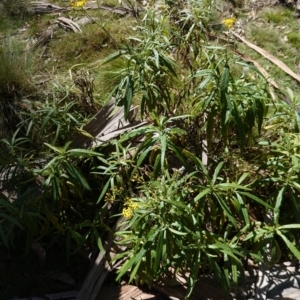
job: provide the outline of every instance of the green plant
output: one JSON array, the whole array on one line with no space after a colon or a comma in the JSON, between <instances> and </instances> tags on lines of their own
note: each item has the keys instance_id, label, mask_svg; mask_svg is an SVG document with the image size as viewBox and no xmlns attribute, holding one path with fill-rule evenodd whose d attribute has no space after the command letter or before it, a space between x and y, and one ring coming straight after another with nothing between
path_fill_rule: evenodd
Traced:
<instances>
[{"instance_id":1,"label":"green plant","mask_svg":"<svg viewBox=\"0 0 300 300\"><path fill-rule=\"evenodd\" d=\"M33 83L30 80L33 70L33 55L25 50L23 45L11 38L5 38L0 48L0 111L1 127L7 130L12 134L17 129L16 125L21 121L21 116L20 111L24 105L21 101L29 92L33 93L34 89Z\"/></svg>"},{"instance_id":2,"label":"green plant","mask_svg":"<svg viewBox=\"0 0 300 300\"><path fill-rule=\"evenodd\" d=\"M261 15L269 21L275 24L283 24L286 22L290 21L290 20L293 16L292 17L293 11L285 8L266 8L268 9L263 9Z\"/></svg>"},{"instance_id":3,"label":"green plant","mask_svg":"<svg viewBox=\"0 0 300 300\"><path fill-rule=\"evenodd\" d=\"M300 38L297 32L291 32L287 34L287 36L289 43L291 43L294 47L299 48L300 46Z\"/></svg>"},{"instance_id":4,"label":"green plant","mask_svg":"<svg viewBox=\"0 0 300 300\"><path fill-rule=\"evenodd\" d=\"M295 133L299 133L300 129L300 120L298 112L300 103L298 98L290 88L287 88L287 93L288 97L286 101L282 101L278 102L274 105L275 104L267 104L270 108L270 115L266 120L265 125L265 129L273 134L273 132L282 132L280 131Z\"/></svg>"},{"instance_id":5,"label":"green plant","mask_svg":"<svg viewBox=\"0 0 300 300\"><path fill-rule=\"evenodd\" d=\"M11 16L16 17L16 16L20 17L21 16L22 18L27 11L28 0L4 0L0 3L2 4L1 8L3 13L7 16Z\"/></svg>"},{"instance_id":6,"label":"green plant","mask_svg":"<svg viewBox=\"0 0 300 300\"><path fill-rule=\"evenodd\" d=\"M157 18L153 12L149 10L148 16L144 18L144 26L136 26L140 33L140 37L135 37L129 38L133 45L128 44L126 48L114 53L106 58L104 64L122 56L127 62L126 67L119 71L121 79L111 94L116 98L117 105L124 107L125 118L127 119L131 105L135 98L141 99L141 113L142 119L147 112L155 111L167 113L171 111L172 98L171 93L171 89L174 84L178 83L176 70L177 66L173 59L172 60L168 54L172 46L168 36L169 34L165 25L165 18L161 17Z\"/></svg>"},{"instance_id":7,"label":"green plant","mask_svg":"<svg viewBox=\"0 0 300 300\"><path fill-rule=\"evenodd\" d=\"M5 246L9 248L13 246L15 238L23 231L26 231L27 237L27 244L24 248L28 251L32 238L39 230L43 218L39 211L39 206L37 204L39 198L38 185L34 185L35 178L32 169L34 163L32 159L33 151L28 151L28 146L30 146L30 140L25 137L18 137L20 131L16 131L10 140L6 139L2 139L0 145L0 185L3 190L7 192L7 195L0 193L1 204L0 205L1 214L0 235Z\"/></svg>"},{"instance_id":8,"label":"green plant","mask_svg":"<svg viewBox=\"0 0 300 300\"><path fill-rule=\"evenodd\" d=\"M49 45L47 55L57 59L47 60L47 70L69 68L68 64L76 64L72 69L98 59L94 65L95 85L89 69L71 73L76 87L59 84L49 85L42 99L27 97L32 92L26 86L31 74L29 64L22 67L21 61L30 53L21 51L18 58L8 56L3 59L3 86L0 82L0 95L8 95L10 111L3 103L3 116L13 116L15 120L0 118L1 126L9 125L10 136L2 140L0 148L0 240L8 249L16 245L16 239L25 241L24 249L28 251L34 241L39 241L48 248L54 244L65 245L67 259L82 246L95 245L104 252L104 240L120 215L126 219L117 235L117 240L126 250L115 258L123 262L117 272L118 279L128 274L130 281L152 284L156 279L166 276L189 273L187 294L188 298L200 273L212 273L219 278L224 289L229 293L233 284L237 284L247 257L262 262L269 247L271 251L271 264L290 259L293 255L299 260L299 192L299 132L298 97L288 90L291 104L271 100L269 86L258 70L234 56L222 37L216 43L211 40L220 36L210 24L214 10L217 24L221 22L215 7L224 5L211 0L195 1L168 1L145 12L137 10L135 1L127 1L135 18L118 18L110 13L94 10L91 15L99 14L99 23L86 25L80 34L63 33L62 44L59 29ZM72 148L72 141L81 133L92 136L81 129L91 118L90 111L94 109L93 95L102 100L114 96L117 105L124 107L125 117L132 121L129 114L131 104L139 104L139 111L147 124L131 131L92 150ZM251 30L259 42L269 41L269 47L287 56L289 43L282 44L275 29L263 29L259 24ZM289 15L274 16L272 10L269 15L261 13L272 22L282 23ZM1 55L13 52L13 39L5 40ZM31 33L51 19L37 20L34 29L31 24ZM71 13L79 17L85 11L77 10ZM126 40L129 30L135 31L135 35ZM238 5L243 1L229 1ZM102 60L113 49L114 53ZM273 44L274 36L279 43ZM75 1L81 5L86 1ZM100 61L102 68L97 70Z\"/></svg>"},{"instance_id":9,"label":"green plant","mask_svg":"<svg viewBox=\"0 0 300 300\"><path fill-rule=\"evenodd\" d=\"M298 241L299 231L294 230L300 228L299 207L299 158L297 152L299 148L299 118L297 110L298 102L297 98L289 88L288 90L290 103L282 102L270 104L271 108L270 113L267 117L264 136L260 144L261 149L259 163L259 171L262 176L258 176L251 186L254 193L260 192L260 198L264 200L267 205L265 205L266 210L262 212L262 217L258 218L252 225L253 231L248 233L242 242L251 247L252 251L261 257L265 257L267 252L269 256L266 265L276 263L282 260L289 260L293 256L299 259L300 255Z\"/></svg>"},{"instance_id":10,"label":"green plant","mask_svg":"<svg viewBox=\"0 0 300 300\"><path fill-rule=\"evenodd\" d=\"M12 141L3 140L5 147L3 153L7 152L7 157L2 155L0 163L1 186L13 194L13 200L3 196L1 207L2 212L1 216L2 224L0 230L1 237L6 246L10 247L18 234L17 229L21 232L25 232L27 236L26 250L30 249L33 240L48 237L52 234L52 244L61 237L65 238L67 250L67 258L70 258L72 241L76 242L79 248L89 240L98 244L103 249L101 238L98 230L103 225L106 231L108 228L104 221L105 216L104 212L107 203L101 203L97 206L96 199L91 194L91 187L88 180L94 184L94 177L88 171L86 176L82 172L95 159L103 163L106 162L100 153L83 149L69 149L70 143L61 148L46 144L49 149L55 152L54 156L49 150L46 155L40 157L44 159L34 159L35 151L30 153L24 150L23 146L30 145L30 140L26 138L16 138L17 131ZM86 201L88 204L83 205Z\"/></svg>"},{"instance_id":11,"label":"green plant","mask_svg":"<svg viewBox=\"0 0 300 300\"><path fill-rule=\"evenodd\" d=\"M239 237L252 228L246 207L245 199L251 199L268 208L268 204L252 194L250 188L242 185L247 175L243 175L238 182L227 182L219 175L223 164L218 164L212 178L201 162L197 159L201 172L193 172L183 176L179 171L171 175L165 170L157 181L145 182L140 185L138 191L139 196L133 196L131 200L137 208L133 211L133 217L127 221L126 227L116 234L121 237L120 244L127 247L127 251L117 256L116 260L126 257L126 261L118 272L118 279L122 277L126 272L130 271L130 281L145 282L151 285L153 281L167 273L171 268L173 276L180 271L183 275L189 271L187 297L190 295L198 276L199 271L205 272L209 268L219 277L225 290L229 291L229 273L237 284L237 271L242 268L241 257L252 254L243 247ZM203 185L198 183L200 177Z\"/></svg>"},{"instance_id":12,"label":"green plant","mask_svg":"<svg viewBox=\"0 0 300 300\"><path fill-rule=\"evenodd\" d=\"M261 165L259 169L264 170L265 176L257 180L257 186L265 191L267 200L271 207L268 213L271 215L270 222L259 227L247 236L246 239L252 239L253 246L258 251L264 248L268 242L271 243L272 253L272 262L276 262L283 258L285 260L290 259L291 254L299 260L300 254L298 247L299 232L293 229L300 229L299 204L300 187L299 183L300 173L299 157L298 152L300 145L300 140L298 127L289 127L296 129L296 133L285 133L282 129L277 138L277 139L266 141L266 140L259 142L265 151L268 150L266 157L266 163ZM284 249L288 251L281 251Z\"/></svg>"},{"instance_id":13,"label":"green plant","mask_svg":"<svg viewBox=\"0 0 300 300\"><path fill-rule=\"evenodd\" d=\"M171 156L184 167L189 167L188 164L187 159L190 155L188 150L176 145L176 141L181 139L188 133L181 127L176 127L176 122L181 122L188 118L188 115L178 116L169 118L152 113L151 116L154 123L153 125L147 125L141 128L134 130L124 137L128 139L139 136L143 136L146 137L136 150L132 160L135 162L135 167L132 172L132 177L135 172L145 161L147 158L152 170L152 176L156 179L163 170L172 168L172 164L168 162Z\"/></svg>"},{"instance_id":14,"label":"green plant","mask_svg":"<svg viewBox=\"0 0 300 300\"><path fill-rule=\"evenodd\" d=\"M55 88L53 88L52 92L43 103L39 102L31 103L31 107L29 110L22 113L22 117L23 121L19 125L25 133L36 145L36 150L39 151L43 148L43 144L46 142L53 145L61 146L63 145L80 133L80 130L89 118L85 111L91 110L84 99L80 99L72 100L77 97L72 94L72 87L62 89L58 86ZM81 97L85 97L84 93Z\"/></svg>"},{"instance_id":15,"label":"green plant","mask_svg":"<svg viewBox=\"0 0 300 300\"><path fill-rule=\"evenodd\" d=\"M258 81L254 83L250 82L243 75L237 79L231 74L230 65L234 64L227 59L220 58L214 53L210 58L207 54L206 68L199 69L189 78L196 81L196 88L193 96L194 108L194 114L205 111L206 117L203 119L206 126L206 134L209 151L212 148L213 136L220 133L226 146L230 132L233 128L234 123L238 136L239 142L242 147L247 144L251 146L253 135L253 131L256 126L257 132L261 132L264 117L267 111L266 105L270 100L264 79L259 83ZM220 122L220 130L215 130L214 125L217 121ZM244 65L241 61L235 63ZM261 83L261 89L256 88Z\"/></svg>"}]
</instances>

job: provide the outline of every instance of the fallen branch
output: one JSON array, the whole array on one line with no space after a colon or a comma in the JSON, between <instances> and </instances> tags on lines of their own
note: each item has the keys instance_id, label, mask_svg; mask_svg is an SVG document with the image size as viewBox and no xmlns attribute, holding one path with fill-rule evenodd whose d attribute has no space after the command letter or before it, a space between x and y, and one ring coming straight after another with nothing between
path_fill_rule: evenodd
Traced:
<instances>
[{"instance_id":1,"label":"fallen branch","mask_svg":"<svg viewBox=\"0 0 300 300\"><path fill-rule=\"evenodd\" d=\"M235 51L244 61L252 63L261 73L266 79L267 80L269 84L271 84L274 88L279 89L279 88L277 84L270 76L266 70L256 61L252 59L246 55L236 50Z\"/></svg>"},{"instance_id":2,"label":"fallen branch","mask_svg":"<svg viewBox=\"0 0 300 300\"><path fill-rule=\"evenodd\" d=\"M70 9L58 6L51 3L39 1L34 1L36 2L30 2L28 5L27 10L29 13L42 14L57 13L64 12L70 10Z\"/></svg>"},{"instance_id":3,"label":"fallen branch","mask_svg":"<svg viewBox=\"0 0 300 300\"><path fill-rule=\"evenodd\" d=\"M71 30L76 33L77 32L82 32L82 31L79 25L75 22L68 18L64 17L61 17L57 18L58 25L64 28L67 28Z\"/></svg>"},{"instance_id":4,"label":"fallen branch","mask_svg":"<svg viewBox=\"0 0 300 300\"><path fill-rule=\"evenodd\" d=\"M130 111L132 115L132 120L124 120L124 110L120 107L115 107L114 103L115 99L112 99L109 103L98 112L94 117L82 130L82 134L77 137L72 144L74 148L80 147L89 148L93 147L98 146L111 139L125 132L130 130L141 126L147 123L142 121L134 121L134 116L136 108L132 107Z\"/></svg>"},{"instance_id":5,"label":"fallen branch","mask_svg":"<svg viewBox=\"0 0 300 300\"><path fill-rule=\"evenodd\" d=\"M300 82L300 77L294 72L285 64L274 56L258 46L250 42L236 33L234 32L232 32L233 35L240 40L249 47L262 55L274 64L276 65L286 73L292 77L299 82Z\"/></svg>"}]
</instances>

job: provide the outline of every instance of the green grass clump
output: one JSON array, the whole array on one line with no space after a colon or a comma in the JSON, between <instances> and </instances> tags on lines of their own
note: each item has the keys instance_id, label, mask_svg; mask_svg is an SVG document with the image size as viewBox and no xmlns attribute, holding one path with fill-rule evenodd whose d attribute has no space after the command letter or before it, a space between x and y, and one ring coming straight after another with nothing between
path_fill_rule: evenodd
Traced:
<instances>
[{"instance_id":1,"label":"green grass clump","mask_svg":"<svg viewBox=\"0 0 300 300\"><path fill-rule=\"evenodd\" d=\"M299 48L300 48L300 37L298 32L291 32L287 34L287 36L289 43L291 43L294 47Z\"/></svg>"},{"instance_id":2,"label":"green grass clump","mask_svg":"<svg viewBox=\"0 0 300 300\"><path fill-rule=\"evenodd\" d=\"M26 15L28 2L27 0L2 0L1 2L0 11L1 13L6 15L7 16L12 17L10 16L17 17L24 16L25 13Z\"/></svg>"},{"instance_id":3,"label":"green grass clump","mask_svg":"<svg viewBox=\"0 0 300 300\"><path fill-rule=\"evenodd\" d=\"M25 51L25 46L11 38L6 38L0 47L0 96L8 98L15 98L16 95L20 95L24 92L29 91L32 87L32 83L30 80L31 76L33 73L33 54L26 50Z\"/></svg>"},{"instance_id":4,"label":"green grass clump","mask_svg":"<svg viewBox=\"0 0 300 300\"><path fill-rule=\"evenodd\" d=\"M255 25L250 27L249 34L251 40L260 46L264 47L264 49L266 44L267 44L273 47L273 48L277 46L279 41L280 37L278 30L274 29L275 28L263 27L265 28L258 26Z\"/></svg>"},{"instance_id":5,"label":"green grass clump","mask_svg":"<svg viewBox=\"0 0 300 300\"><path fill-rule=\"evenodd\" d=\"M286 24L286 23L291 21L293 17L293 13L291 10L284 8L273 8L271 9L266 9L262 10L261 14L262 18L268 21L277 25L282 24Z\"/></svg>"},{"instance_id":6,"label":"green grass clump","mask_svg":"<svg viewBox=\"0 0 300 300\"><path fill-rule=\"evenodd\" d=\"M24 46L10 38L3 40L3 42L0 46L0 120L1 118L0 126L0 130L7 132L8 131L14 132L16 126L20 120L20 113L22 100L29 94L31 94L36 90L31 79L34 73L33 60L33 54L25 50Z\"/></svg>"}]
</instances>

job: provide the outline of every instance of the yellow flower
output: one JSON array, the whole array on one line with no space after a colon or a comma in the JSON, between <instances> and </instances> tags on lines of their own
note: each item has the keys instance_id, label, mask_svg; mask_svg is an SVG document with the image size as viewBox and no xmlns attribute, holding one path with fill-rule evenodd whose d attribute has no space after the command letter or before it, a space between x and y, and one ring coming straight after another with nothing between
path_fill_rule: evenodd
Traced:
<instances>
[{"instance_id":1,"label":"yellow flower","mask_svg":"<svg viewBox=\"0 0 300 300\"><path fill-rule=\"evenodd\" d=\"M123 208L122 213L125 218L131 218L133 214L133 210L130 208Z\"/></svg>"},{"instance_id":2,"label":"yellow flower","mask_svg":"<svg viewBox=\"0 0 300 300\"><path fill-rule=\"evenodd\" d=\"M138 204L134 203L130 206L133 210L139 209L138 208Z\"/></svg>"},{"instance_id":3,"label":"yellow flower","mask_svg":"<svg viewBox=\"0 0 300 300\"><path fill-rule=\"evenodd\" d=\"M126 200L124 204L125 207L123 208L122 213L125 218L131 218L133 214L134 210L138 209L138 204L133 202L130 198L126 197Z\"/></svg>"},{"instance_id":4,"label":"yellow flower","mask_svg":"<svg viewBox=\"0 0 300 300\"><path fill-rule=\"evenodd\" d=\"M70 3L70 4L72 7L73 8L80 8L84 6L85 5L87 0L71 0Z\"/></svg>"},{"instance_id":5,"label":"yellow flower","mask_svg":"<svg viewBox=\"0 0 300 300\"><path fill-rule=\"evenodd\" d=\"M231 29L234 25L236 21L236 17L230 17L232 18L225 19L221 22L228 28L226 29Z\"/></svg>"}]
</instances>

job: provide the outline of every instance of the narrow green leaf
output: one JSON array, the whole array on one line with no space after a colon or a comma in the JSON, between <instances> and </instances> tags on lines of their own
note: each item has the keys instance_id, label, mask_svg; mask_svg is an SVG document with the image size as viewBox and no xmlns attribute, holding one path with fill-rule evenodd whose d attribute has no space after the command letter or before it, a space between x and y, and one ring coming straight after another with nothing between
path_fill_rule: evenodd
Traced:
<instances>
[{"instance_id":1,"label":"narrow green leaf","mask_svg":"<svg viewBox=\"0 0 300 300\"><path fill-rule=\"evenodd\" d=\"M267 203L261 199L254 195L247 192L244 192L240 191L239 193L246 196L247 197L259 203L269 209L273 209L272 206L271 206Z\"/></svg>"},{"instance_id":2,"label":"narrow green leaf","mask_svg":"<svg viewBox=\"0 0 300 300\"><path fill-rule=\"evenodd\" d=\"M82 185L85 189L90 191L91 189L87 181L79 168L71 163L70 163L67 161L65 161L65 165L69 173L76 181Z\"/></svg>"},{"instance_id":3,"label":"narrow green leaf","mask_svg":"<svg viewBox=\"0 0 300 300\"><path fill-rule=\"evenodd\" d=\"M131 272L129 280L129 283L133 281L132 280L136 277L135 276L138 271L142 261L141 259L140 261L136 262L136 264L134 268ZM148 261L149 259L151 263L151 259L148 258Z\"/></svg>"},{"instance_id":4,"label":"narrow green leaf","mask_svg":"<svg viewBox=\"0 0 300 300\"><path fill-rule=\"evenodd\" d=\"M261 134L261 130L262 126L265 113L265 106L264 102L260 99L258 100L257 101L257 117L258 129L258 133Z\"/></svg>"},{"instance_id":5,"label":"narrow green leaf","mask_svg":"<svg viewBox=\"0 0 300 300\"><path fill-rule=\"evenodd\" d=\"M285 186L281 188L276 198L276 202L274 210L274 221L275 225L278 225L279 223L280 210L281 202L282 202L284 193L286 189L286 186Z\"/></svg>"},{"instance_id":6,"label":"narrow green leaf","mask_svg":"<svg viewBox=\"0 0 300 300\"><path fill-rule=\"evenodd\" d=\"M98 247L100 251L100 253L105 253L105 250L102 242L101 237L100 237L98 232L97 229L94 229L95 240L96 240Z\"/></svg>"},{"instance_id":7,"label":"narrow green leaf","mask_svg":"<svg viewBox=\"0 0 300 300\"><path fill-rule=\"evenodd\" d=\"M235 284L236 286L238 283L238 279L237 264L234 262L232 262L232 269L231 267L232 271L232 277L233 281Z\"/></svg>"},{"instance_id":8,"label":"narrow green leaf","mask_svg":"<svg viewBox=\"0 0 300 300\"><path fill-rule=\"evenodd\" d=\"M110 184L110 180L107 180L107 181L103 188L99 197L97 201L97 204L100 202L106 193Z\"/></svg>"},{"instance_id":9,"label":"narrow green leaf","mask_svg":"<svg viewBox=\"0 0 300 300\"><path fill-rule=\"evenodd\" d=\"M229 294L229 290L228 277L227 279L223 277L222 271L214 257L212 258L209 257L209 261L210 265L213 269L216 275L219 280L224 291L228 294Z\"/></svg>"},{"instance_id":10,"label":"narrow green leaf","mask_svg":"<svg viewBox=\"0 0 300 300\"><path fill-rule=\"evenodd\" d=\"M229 65L226 63L224 67L224 69L221 78L220 83L221 101L222 103L227 102L226 99L226 95L228 88L229 84L230 72Z\"/></svg>"},{"instance_id":11,"label":"narrow green leaf","mask_svg":"<svg viewBox=\"0 0 300 300\"><path fill-rule=\"evenodd\" d=\"M152 49L153 53L154 53L155 61L155 63L158 70L160 66L159 61L159 55L157 50L156 49Z\"/></svg>"},{"instance_id":12,"label":"narrow green leaf","mask_svg":"<svg viewBox=\"0 0 300 300\"><path fill-rule=\"evenodd\" d=\"M98 156L102 156L102 154L101 153L90 150L82 149L70 149L72 150L68 150L68 153L67 151L69 157L89 157Z\"/></svg>"},{"instance_id":13,"label":"narrow green leaf","mask_svg":"<svg viewBox=\"0 0 300 300\"><path fill-rule=\"evenodd\" d=\"M220 171L222 168L224 164L224 162L220 162L216 168L214 173L213 176L212 180L212 184L215 184L217 177L218 176Z\"/></svg>"},{"instance_id":14,"label":"narrow green leaf","mask_svg":"<svg viewBox=\"0 0 300 300\"><path fill-rule=\"evenodd\" d=\"M0 211L0 217L1 217L6 220L10 222L10 223L15 225L21 229L25 229L24 228L19 221L15 218L6 214L7 213L1 213Z\"/></svg>"},{"instance_id":15,"label":"narrow green leaf","mask_svg":"<svg viewBox=\"0 0 300 300\"><path fill-rule=\"evenodd\" d=\"M217 111L215 108L215 106L213 106L209 112L207 117L206 128L206 135L208 152L210 153L212 149L213 141L213 136L215 132L215 126Z\"/></svg>"},{"instance_id":16,"label":"narrow green leaf","mask_svg":"<svg viewBox=\"0 0 300 300\"><path fill-rule=\"evenodd\" d=\"M286 224L288 225L284 225L277 227L278 230L293 229L300 229L300 224Z\"/></svg>"},{"instance_id":17,"label":"narrow green leaf","mask_svg":"<svg viewBox=\"0 0 300 300\"><path fill-rule=\"evenodd\" d=\"M244 219L245 225L251 224L250 223L250 218L249 220L248 210L241 196L236 192L236 196L238 201L240 204L242 212Z\"/></svg>"},{"instance_id":18,"label":"narrow green leaf","mask_svg":"<svg viewBox=\"0 0 300 300\"><path fill-rule=\"evenodd\" d=\"M167 199L163 199L163 201L170 204L174 206L182 209L187 210L189 209L183 202L175 201Z\"/></svg>"},{"instance_id":19,"label":"narrow green leaf","mask_svg":"<svg viewBox=\"0 0 300 300\"><path fill-rule=\"evenodd\" d=\"M170 227L167 228L167 229L176 235L183 236L187 235L187 233L178 231Z\"/></svg>"},{"instance_id":20,"label":"narrow green leaf","mask_svg":"<svg viewBox=\"0 0 300 300\"><path fill-rule=\"evenodd\" d=\"M108 63L123 55L127 53L127 51L123 50L118 50L120 51L111 54L105 58L101 65L103 65Z\"/></svg>"},{"instance_id":21,"label":"narrow green leaf","mask_svg":"<svg viewBox=\"0 0 300 300\"><path fill-rule=\"evenodd\" d=\"M33 125L33 120L31 120L27 128L26 135L27 137L29 133L30 132Z\"/></svg>"},{"instance_id":22,"label":"narrow green leaf","mask_svg":"<svg viewBox=\"0 0 300 300\"><path fill-rule=\"evenodd\" d=\"M51 145L47 143L44 143L44 144L55 152L62 155L66 152L61 148Z\"/></svg>"},{"instance_id":23,"label":"narrow green leaf","mask_svg":"<svg viewBox=\"0 0 300 300\"><path fill-rule=\"evenodd\" d=\"M230 209L225 202L220 196L215 193L214 194L214 195L220 205L226 214L226 215L234 226L237 228L237 223L234 216L232 214Z\"/></svg>"},{"instance_id":24,"label":"narrow green leaf","mask_svg":"<svg viewBox=\"0 0 300 300\"><path fill-rule=\"evenodd\" d=\"M163 258L164 257L162 251L163 253L163 238L164 232L162 231L160 231L158 237L156 249L156 255L153 266L153 270L154 274L159 270L161 258Z\"/></svg>"},{"instance_id":25,"label":"narrow green leaf","mask_svg":"<svg viewBox=\"0 0 300 300\"><path fill-rule=\"evenodd\" d=\"M240 141L242 148L245 144L246 134L244 126L244 124L241 117L239 113L239 111L236 105L236 103L234 103L233 115L236 126L238 133Z\"/></svg>"},{"instance_id":26,"label":"narrow green leaf","mask_svg":"<svg viewBox=\"0 0 300 300\"><path fill-rule=\"evenodd\" d=\"M56 202L59 200L60 196L60 182L59 177L55 176L52 179L52 199L55 203Z\"/></svg>"},{"instance_id":27,"label":"narrow green leaf","mask_svg":"<svg viewBox=\"0 0 300 300\"><path fill-rule=\"evenodd\" d=\"M299 133L300 131L300 117L298 112L297 111L293 112L295 113L295 132Z\"/></svg>"},{"instance_id":28,"label":"narrow green leaf","mask_svg":"<svg viewBox=\"0 0 300 300\"><path fill-rule=\"evenodd\" d=\"M162 65L167 67L168 71L177 78L177 73L176 75L175 67L177 67L176 63L170 59L166 56L162 54L160 56L160 60ZM173 67L174 65L174 69Z\"/></svg>"},{"instance_id":29,"label":"narrow green leaf","mask_svg":"<svg viewBox=\"0 0 300 300\"><path fill-rule=\"evenodd\" d=\"M140 166L143 162L149 153L152 148L152 147L154 143L155 142L150 140L147 144L143 144L142 147L139 148L136 153L136 156L138 156L138 159L136 161L136 165L134 169L131 174L131 178L133 176L136 171ZM145 146L147 147L144 147ZM141 152L143 153L140 153ZM135 158L136 160L136 157Z\"/></svg>"},{"instance_id":30,"label":"narrow green leaf","mask_svg":"<svg viewBox=\"0 0 300 300\"><path fill-rule=\"evenodd\" d=\"M77 244L80 244L82 240L83 236L82 238L82 235L74 230L70 229L69 231L71 235L75 240Z\"/></svg>"},{"instance_id":31,"label":"narrow green leaf","mask_svg":"<svg viewBox=\"0 0 300 300\"><path fill-rule=\"evenodd\" d=\"M125 95L123 99L124 100L123 104L124 110L124 116L127 121L128 119L128 118L132 102L134 90L134 82L131 75L128 75L126 81L125 91ZM119 105L121 104L120 102Z\"/></svg>"},{"instance_id":32,"label":"narrow green leaf","mask_svg":"<svg viewBox=\"0 0 300 300\"><path fill-rule=\"evenodd\" d=\"M237 183L240 185L241 185L244 180L248 177L249 173L244 173L239 179Z\"/></svg>"},{"instance_id":33,"label":"narrow green leaf","mask_svg":"<svg viewBox=\"0 0 300 300\"><path fill-rule=\"evenodd\" d=\"M207 188L204 190L194 198L195 203L196 202L211 192L212 191L208 188Z\"/></svg>"},{"instance_id":34,"label":"narrow green leaf","mask_svg":"<svg viewBox=\"0 0 300 300\"><path fill-rule=\"evenodd\" d=\"M158 178L159 174L159 173L161 170L161 154L158 154L156 157L153 168L153 178L156 179Z\"/></svg>"},{"instance_id":35,"label":"narrow green leaf","mask_svg":"<svg viewBox=\"0 0 300 300\"><path fill-rule=\"evenodd\" d=\"M186 294L186 298L188 299L192 293L198 278L199 268L200 264L201 252L198 248L194 253L191 266L192 264L190 275L188 281L188 288Z\"/></svg>"},{"instance_id":36,"label":"narrow green leaf","mask_svg":"<svg viewBox=\"0 0 300 300\"><path fill-rule=\"evenodd\" d=\"M156 231L156 228L152 228L148 235L149 237L147 242L144 247L142 247L140 251L136 254L122 266L123 267L119 270L118 275L116 280L118 280L134 265L141 262L141 261L145 254L147 250L148 249L145 249L147 243L149 243L151 244L158 233L158 231Z\"/></svg>"},{"instance_id":37,"label":"narrow green leaf","mask_svg":"<svg viewBox=\"0 0 300 300\"><path fill-rule=\"evenodd\" d=\"M278 230L276 230L276 232L282 239L293 254L299 261L300 259L300 252L295 246L292 242L289 241L287 237Z\"/></svg>"}]
</instances>

